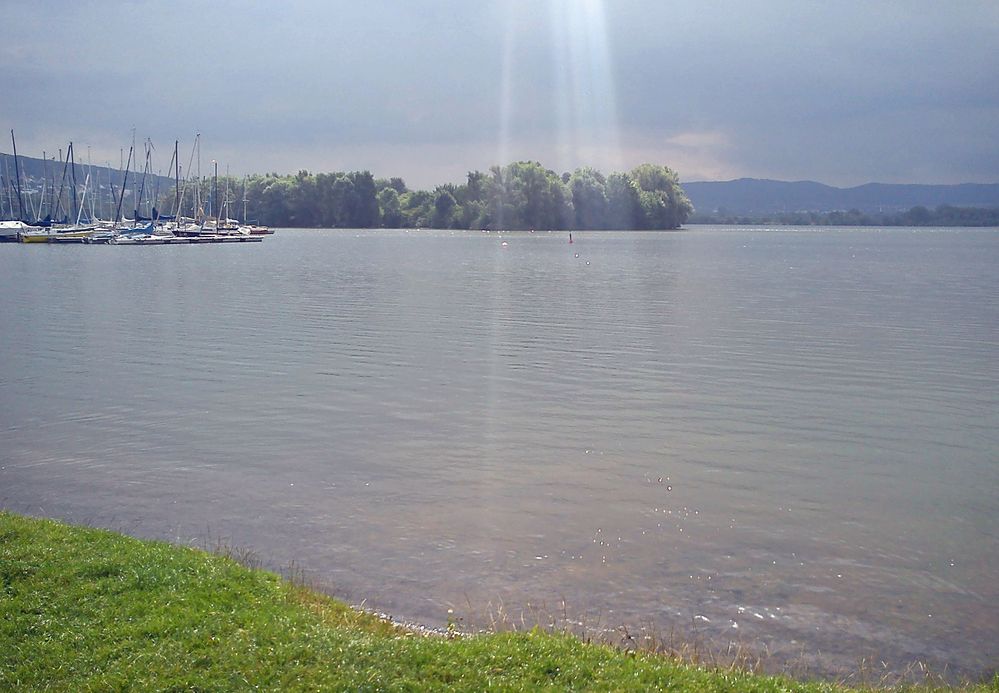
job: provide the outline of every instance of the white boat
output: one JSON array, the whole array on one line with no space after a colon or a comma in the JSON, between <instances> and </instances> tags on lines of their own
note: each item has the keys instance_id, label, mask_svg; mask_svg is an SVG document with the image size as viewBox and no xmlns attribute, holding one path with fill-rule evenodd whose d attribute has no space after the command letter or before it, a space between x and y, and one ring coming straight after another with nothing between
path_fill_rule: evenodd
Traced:
<instances>
[{"instance_id":1,"label":"white boat","mask_svg":"<svg viewBox=\"0 0 999 693\"><path fill-rule=\"evenodd\" d=\"M29 225L21 221L0 221L0 241L16 242L20 240L20 234L29 231L38 231L42 228Z\"/></svg>"},{"instance_id":2,"label":"white boat","mask_svg":"<svg viewBox=\"0 0 999 693\"><path fill-rule=\"evenodd\" d=\"M274 234L273 230L266 226L250 224L246 224L241 226L240 225L240 230L251 235L265 235Z\"/></svg>"},{"instance_id":3,"label":"white boat","mask_svg":"<svg viewBox=\"0 0 999 693\"><path fill-rule=\"evenodd\" d=\"M157 245L167 243L167 237L148 233L129 233L114 236L107 242L112 245Z\"/></svg>"},{"instance_id":4,"label":"white boat","mask_svg":"<svg viewBox=\"0 0 999 693\"><path fill-rule=\"evenodd\" d=\"M82 238L82 242L88 244L109 244L116 238L117 234L112 230L96 230L92 235Z\"/></svg>"}]
</instances>

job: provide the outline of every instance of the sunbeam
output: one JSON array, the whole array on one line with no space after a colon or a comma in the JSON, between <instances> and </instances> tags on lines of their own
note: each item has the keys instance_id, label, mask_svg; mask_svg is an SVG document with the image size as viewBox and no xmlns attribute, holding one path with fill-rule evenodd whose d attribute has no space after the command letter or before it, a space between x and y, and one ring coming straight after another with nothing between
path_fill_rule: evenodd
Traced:
<instances>
[{"instance_id":1,"label":"sunbeam","mask_svg":"<svg viewBox=\"0 0 999 693\"><path fill-rule=\"evenodd\" d=\"M536 4L516 2L508 6L504 20L499 98L499 128L496 161L503 165L520 155L515 143L532 142L532 158L551 157L560 171L567 171L583 165L619 171L624 159L621 150L612 52L608 34L603 0L553 0L541 19L549 24L536 34L524 30L537 14ZM547 62L550 72L520 75L525 63L522 57L533 52L536 47L528 44L532 37L550 36ZM550 85L550 95L545 99L543 85Z\"/></svg>"},{"instance_id":2,"label":"sunbeam","mask_svg":"<svg viewBox=\"0 0 999 693\"><path fill-rule=\"evenodd\" d=\"M622 164L612 59L607 33L603 0L557 0L550 5L551 46L555 88L553 98L557 119L556 158L560 169L567 170L583 165L619 170Z\"/></svg>"}]
</instances>

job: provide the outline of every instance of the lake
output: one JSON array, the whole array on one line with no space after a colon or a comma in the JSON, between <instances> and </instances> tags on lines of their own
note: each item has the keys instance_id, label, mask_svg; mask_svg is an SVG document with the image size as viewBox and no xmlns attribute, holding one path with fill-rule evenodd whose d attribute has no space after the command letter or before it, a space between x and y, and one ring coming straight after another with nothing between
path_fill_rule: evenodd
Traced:
<instances>
[{"instance_id":1,"label":"lake","mask_svg":"<svg viewBox=\"0 0 999 693\"><path fill-rule=\"evenodd\" d=\"M729 641L769 652L771 661L822 673L854 672L864 659L899 671L915 659L957 675L977 675L999 664L999 235L996 229L748 228L694 226L676 233L594 232L497 233L431 231L281 230L261 244L149 247L0 245L0 507L182 543L251 550L267 568L293 568L338 596L408 621L440 626L451 618L468 627L568 620L577 631L675 634L723 649Z\"/></svg>"}]
</instances>

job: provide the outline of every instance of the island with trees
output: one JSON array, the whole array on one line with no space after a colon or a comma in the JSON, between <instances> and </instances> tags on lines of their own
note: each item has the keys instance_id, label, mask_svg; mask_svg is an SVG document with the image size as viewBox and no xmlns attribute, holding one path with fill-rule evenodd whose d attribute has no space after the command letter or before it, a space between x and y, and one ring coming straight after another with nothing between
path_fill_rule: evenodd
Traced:
<instances>
[{"instance_id":1,"label":"island with trees","mask_svg":"<svg viewBox=\"0 0 999 693\"><path fill-rule=\"evenodd\" d=\"M580 168L560 175L535 161L523 161L468 173L465 183L439 185L431 190L410 190L401 178L376 179L370 172L311 173L303 170L294 175L273 174L250 176L245 182L232 180L231 185L243 194L250 219L270 226L368 228L539 229L637 229L660 230L680 228L694 210L680 185L677 174L665 165L643 164L626 173L604 174L592 168Z\"/></svg>"}]
</instances>

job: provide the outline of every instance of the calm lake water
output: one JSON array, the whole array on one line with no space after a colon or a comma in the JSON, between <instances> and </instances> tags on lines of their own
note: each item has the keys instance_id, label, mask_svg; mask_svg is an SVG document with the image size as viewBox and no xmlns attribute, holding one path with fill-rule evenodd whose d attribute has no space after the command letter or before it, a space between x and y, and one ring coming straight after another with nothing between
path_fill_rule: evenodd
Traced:
<instances>
[{"instance_id":1,"label":"calm lake water","mask_svg":"<svg viewBox=\"0 0 999 693\"><path fill-rule=\"evenodd\" d=\"M0 507L185 543L250 548L269 568L295 566L336 594L405 619L439 626L452 616L466 624L568 617L592 629L641 626L721 644L739 641L820 672L851 671L865 658L899 669L914 659L970 676L999 666L999 231L963 229L745 229L695 227L679 233L573 233L519 233L281 230L261 244L137 247L0 245Z\"/></svg>"}]
</instances>

